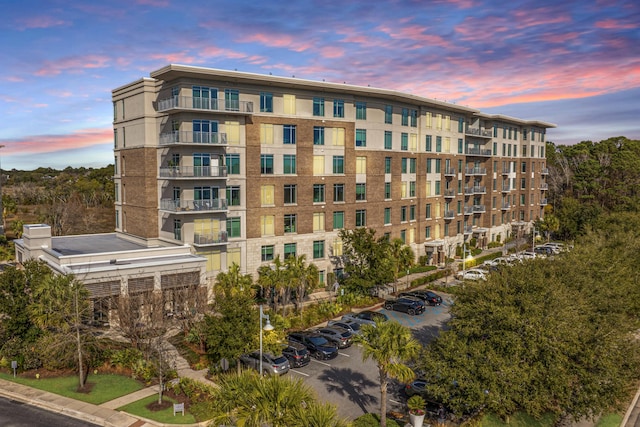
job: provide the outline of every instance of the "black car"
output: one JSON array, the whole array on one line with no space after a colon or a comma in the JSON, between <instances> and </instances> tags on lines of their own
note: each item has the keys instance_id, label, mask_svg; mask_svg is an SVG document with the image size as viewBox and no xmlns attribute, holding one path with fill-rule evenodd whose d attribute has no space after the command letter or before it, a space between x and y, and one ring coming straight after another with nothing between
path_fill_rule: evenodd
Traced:
<instances>
[{"instance_id":1,"label":"black car","mask_svg":"<svg viewBox=\"0 0 640 427\"><path fill-rule=\"evenodd\" d=\"M414 299L410 299L406 297L402 297L394 300L389 300L385 301L384 305L384 309L397 311L404 312L410 315L415 315L424 313L425 307L423 303Z\"/></svg>"},{"instance_id":2,"label":"black car","mask_svg":"<svg viewBox=\"0 0 640 427\"><path fill-rule=\"evenodd\" d=\"M304 345L315 358L321 360L334 359L338 354L338 349L336 345L330 342L320 334L312 332L306 332L294 332L289 334L288 338L289 342L296 342Z\"/></svg>"},{"instance_id":3,"label":"black car","mask_svg":"<svg viewBox=\"0 0 640 427\"><path fill-rule=\"evenodd\" d=\"M328 322L328 326L337 326L345 329L351 332L352 335L359 334L361 329L361 324L352 319L331 320Z\"/></svg>"},{"instance_id":4,"label":"black car","mask_svg":"<svg viewBox=\"0 0 640 427\"><path fill-rule=\"evenodd\" d=\"M431 291L427 290L416 290L407 292L400 294L400 297L406 296L410 296L418 298L430 305L433 306L442 304L442 297L435 293Z\"/></svg>"},{"instance_id":5,"label":"black car","mask_svg":"<svg viewBox=\"0 0 640 427\"><path fill-rule=\"evenodd\" d=\"M352 334L346 329L334 325L334 326L321 327L315 330L315 332L319 333L330 341L335 343L339 349L351 347L352 343Z\"/></svg>"},{"instance_id":6,"label":"black car","mask_svg":"<svg viewBox=\"0 0 640 427\"><path fill-rule=\"evenodd\" d=\"M306 347L302 343L291 341L287 344L283 344L282 355L288 359L291 367L294 368L304 367L310 363L310 357L309 352Z\"/></svg>"}]
</instances>

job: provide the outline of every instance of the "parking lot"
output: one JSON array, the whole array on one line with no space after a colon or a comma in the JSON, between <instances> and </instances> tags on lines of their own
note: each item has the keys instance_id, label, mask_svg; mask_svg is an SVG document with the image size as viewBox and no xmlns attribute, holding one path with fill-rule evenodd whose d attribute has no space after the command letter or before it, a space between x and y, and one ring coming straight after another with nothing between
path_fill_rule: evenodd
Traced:
<instances>
[{"instance_id":1,"label":"parking lot","mask_svg":"<svg viewBox=\"0 0 640 427\"><path fill-rule=\"evenodd\" d=\"M301 378L315 390L321 400L329 402L337 406L339 415L345 418L353 419L365 413L379 411L379 401L380 397L378 371L374 362L370 360L363 362L360 349L356 344L348 348L340 350L337 358L326 361L320 361L313 358L308 366L298 369L292 369L288 375ZM423 314L414 316L403 313L381 309L377 310L386 314L389 318L411 328L414 335L422 344L426 344L436 336L449 318L449 308L452 300L443 294L443 304L439 306L428 306ZM388 410L399 410L405 406L405 399L399 391L400 385L395 383L388 389Z\"/></svg>"}]
</instances>

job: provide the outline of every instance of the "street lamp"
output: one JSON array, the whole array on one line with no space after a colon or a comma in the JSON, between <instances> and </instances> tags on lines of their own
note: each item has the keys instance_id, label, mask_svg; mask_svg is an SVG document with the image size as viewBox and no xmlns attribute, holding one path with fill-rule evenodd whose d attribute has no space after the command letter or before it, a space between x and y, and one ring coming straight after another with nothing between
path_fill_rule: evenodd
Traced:
<instances>
[{"instance_id":1,"label":"street lamp","mask_svg":"<svg viewBox=\"0 0 640 427\"><path fill-rule=\"evenodd\" d=\"M262 377L263 371L263 331L271 331L275 328L270 324L269 316L264 314L263 309L263 305L259 305L259 318L260 336L259 334L260 341L259 358L260 356L259 372ZM263 328L263 319L265 319L266 323Z\"/></svg>"}]
</instances>

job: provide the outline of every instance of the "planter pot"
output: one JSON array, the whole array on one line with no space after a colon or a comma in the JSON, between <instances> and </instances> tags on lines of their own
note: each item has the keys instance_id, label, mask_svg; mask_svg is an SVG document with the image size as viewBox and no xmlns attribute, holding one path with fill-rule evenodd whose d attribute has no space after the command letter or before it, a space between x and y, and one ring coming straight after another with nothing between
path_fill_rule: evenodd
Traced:
<instances>
[{"instance_id":1,"label":"planter pot","mask_svg":"<svg viewBox=\"0 0 640 427\"><path fill-rule=\"evenodd\" d=\"M419 415L411 413L410 414L410 421L412 426L415 427L422 427L425 416L424 413Z\"/></svg>"}]
</instances>

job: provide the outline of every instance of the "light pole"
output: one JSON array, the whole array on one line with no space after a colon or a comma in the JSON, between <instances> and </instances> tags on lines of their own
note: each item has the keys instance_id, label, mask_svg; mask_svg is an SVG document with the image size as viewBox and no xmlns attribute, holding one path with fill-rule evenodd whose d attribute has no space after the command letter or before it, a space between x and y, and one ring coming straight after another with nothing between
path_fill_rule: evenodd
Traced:
<instances>
[{"instance_id":1,"label":"light pole","mask_svg":"<svg viewBox=\"0 0 640 427\"><path fill-rule=\"evenodd\" d=\"M259 368L259 372L262 377L263 374L263 331L271 331L275 328L270 324L269 316L264 314L263 309L262 303L259 307L259 324L260 330L259 341L260 345L259 354L260 359ZM263 328L262 322L264 318L267 322Z\"/></svg>"}]
</instances>

